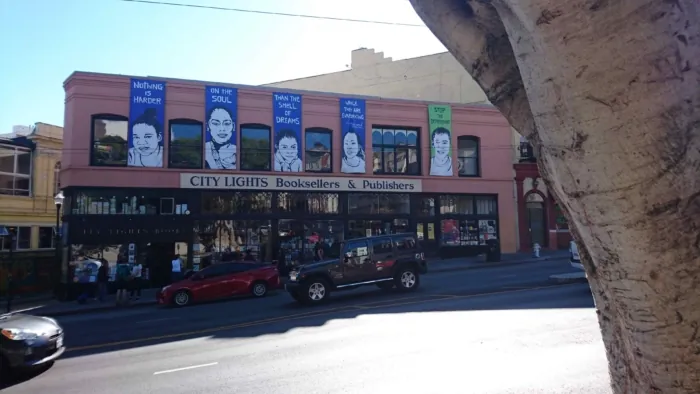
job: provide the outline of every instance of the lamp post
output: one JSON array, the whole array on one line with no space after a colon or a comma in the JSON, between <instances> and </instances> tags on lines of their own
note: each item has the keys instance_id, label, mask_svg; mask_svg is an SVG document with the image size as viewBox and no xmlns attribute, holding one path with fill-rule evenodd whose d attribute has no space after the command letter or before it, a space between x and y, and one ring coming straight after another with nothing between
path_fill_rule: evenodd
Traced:
<instances>
[{"instance_id":1,"label":"lamp post","mask_svg":"<svg viewBox=\"0 0 700 394\"><path fill-rule=\"evenodd\" d=\"M62 270L62 262L60 249L61 242L60 219L60 213L64 200L64 196L61 190L54 196L54 201L56 208L56 219L54 239L54 243L56 263L55 268L57 273L56 277L60 277Z\"/></svg>"}]
</instances>

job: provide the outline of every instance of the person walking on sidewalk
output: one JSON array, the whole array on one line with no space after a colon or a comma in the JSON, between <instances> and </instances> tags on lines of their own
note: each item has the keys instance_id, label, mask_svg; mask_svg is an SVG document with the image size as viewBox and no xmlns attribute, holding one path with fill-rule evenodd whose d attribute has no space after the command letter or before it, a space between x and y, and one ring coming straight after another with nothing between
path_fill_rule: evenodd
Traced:
<instances>
[{"instance_id":1,"label":"person walking on sidewalk","mask_svg":"<svg viewBox=\"0 0 700 394\"><path fill-rule=\"evenodd\" d=\"M142 275L143 269L141 263L136 263L133 267L131 273L132 278L131 283L130 300L132 301L136 300L137 301L141 298Z\"/></svg>"},{"instance_id":2,"label":"person walking on sidewalk","mask_svg":"<svg viewBox=\"0 0 700 394\"><path fill-rule=\"evenodd\" d=\"M117 269L115 277L115 283L117 291L116 294L116 300L117 306L125 305L128 301L127 287L130 280L130 270L128 264L117 264Z\"/></svg>"},{"instance_id":3,"label":"person walking on sidewalk","mask_svg":"<svg viewBox=\"0 0 700 394\"><path fill-rule=\"evenodd\" d=\"M98 298L99 302L104 302L107 292L107 288L109 280L109 264L105 258L100 259L101 263L100 268L99 266L97 276Z\"/></svg>"},{"instance_id":4,"label":"person walking on sidewalk","mask_svg":"<svg viewBox=\"0 0 700 394\"><path fill-rule=\"evenodd\" d=\"M176 254L174 259L173 259L171 263L172 267L171 272L171 283L179 282L182 278L182 261L179 254Z\"/></svg>"}]
</instances>

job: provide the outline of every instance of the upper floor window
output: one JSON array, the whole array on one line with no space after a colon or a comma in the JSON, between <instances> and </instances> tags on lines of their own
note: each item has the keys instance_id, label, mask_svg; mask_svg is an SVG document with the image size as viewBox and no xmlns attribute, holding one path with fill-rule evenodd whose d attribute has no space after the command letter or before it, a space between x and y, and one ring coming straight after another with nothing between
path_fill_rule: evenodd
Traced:
<instances>
[{"instance_id":1,"label":"upper floor window","mask_svg":"<svg viewBox=\"0 0 700 394\"><path fill-rule=\"evenodd\" d=\"M479 151L480 150L478 137L470 136L460 136L458 139L458 156L459 176L472 177L476 177L480 176Z\"/></svg>"},{"instance_id":2,"label":"upper floor window","mask_svg":"<svg viewBox=\"0 0 700 394\"><path fill-rule=\"evenodd\" d=\"M60 176L61 167L61 163L59 160L54 166L54 195L58 193L61 189Z\"/></svg>"},{"instance_id":3,"label":"upper floor window","mask_svg":"<svg viewBox=\"0 0 700 394\"><path fill-rule=\"evenodd\" d=\"M189 169L198 169L202 168L202 132L203 126L201 122L195 120L185 119L170 120L170 131L169 148L168 167L172 168Z\"/></svg>"},{"instance_id":4,"label":"upper floor window","mask_svg":"<svg viewBox=\"0 0 700 394\"><path fill-rule=\"evenodd\" d=\"M373 170L374 174L397 174L420 175L418 130L408 130L404 128L380 128L374 127L372 134Z\"/></svg>"},{"instance_id":5,"label":"upper floor window","mask_svg":"<svg viewBox=\"0 0 700 394\"><path fill-rule=\"evenodd\" d=\"M305 159L307 172L332 172L332 130L324 128L308 128L305 132Z\"/></svg>"},{"instance_id":6,"label":"upper floor window","mask_svg":"<svg viewBox=\"0 0 700 394\"><path fill-rule=\"evenodd\" d=\"M271 166L271 129L269 126L256 124L243 124L241 127L241 139L240 143L241 147L241 170L269 171Z\"/></svg>"},{"instance_id":7,"label":"upper floor window","mask_svg":"<svg viewBox=\"0 0 700 394\"><path fill-rule=\"evenodd\" d=\"M128 152L128 131L129 123L127 117L116 115L103 114L92 116L92 139L93 143L91 155L91 165L96 166L127 166Z\"/></svg>"},{"instance_id":8,"label":"upper floor window","mask_svg":"<svg viewBox=\"0 0 700 394\"><path fill-rule=\"evenodd\" d=\"M536 162L536 157L532 145L528 142L522 137L519 146L519 153L520 155L519 162Z\"/></svg>"},{"instance_id":9,"label":"upper floor window","mask_svg":"<svg viewBox=\"0 0 700 394\"><path fill-rule=\"evenodd\" d=\"M0 194L19 196L31 196L32 151L26 148L22 148L9 145L0 145Z\"/></svg>"},{"instance_id":10,"label":"upper floor window","mask_svg":"<svg viewBox=\"0 0 700 394\"><path fill-rule=\"evenodd\" d=\"M17 250L23 250L30 249L31 245L31 233L32 228L28 226L5 226L9 234L9 236L0 237L0 251Z\"/></svg>"}]
</instances>

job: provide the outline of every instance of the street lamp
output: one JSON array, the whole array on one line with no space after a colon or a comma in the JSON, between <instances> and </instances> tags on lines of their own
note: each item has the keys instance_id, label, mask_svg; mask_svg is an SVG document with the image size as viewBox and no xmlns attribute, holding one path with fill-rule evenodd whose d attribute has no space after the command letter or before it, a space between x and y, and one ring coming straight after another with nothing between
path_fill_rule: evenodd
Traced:
<instances>
[{"instance_id":1,"label":"street lamp","mask_svg":"<svg viewBox=\"0 0 700 394\"><path fill-rule=\"evenodd\" d=\"M54 237L54 241L56 264L55 271L57 275L56 278L60 277L62 270L62 262L60 250L61 237L60 230L60 212L65 198L61 190L54 196L54 201L56 208L56 224Z\"/></svg>"}]
</instances>

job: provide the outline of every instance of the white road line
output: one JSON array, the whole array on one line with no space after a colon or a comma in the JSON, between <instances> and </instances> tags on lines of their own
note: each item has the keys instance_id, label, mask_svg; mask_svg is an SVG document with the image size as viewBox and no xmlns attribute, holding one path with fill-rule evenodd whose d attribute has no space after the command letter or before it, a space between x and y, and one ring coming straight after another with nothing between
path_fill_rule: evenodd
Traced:
<instances>
[{"instance_id":1,"label":"white road line","mask_svg":"<svg viewBox=\"0 0 700 394\"><path fill-rule=\"evenodd\" d=\"M215 362L211 363L205 364L191 366L180 368L162 371L152 373L154 374L152 375L157 375L171 373L176 372L193 369L211 366L217 365L218 363L219 362Z\"/></svg>"}]
</instances>

